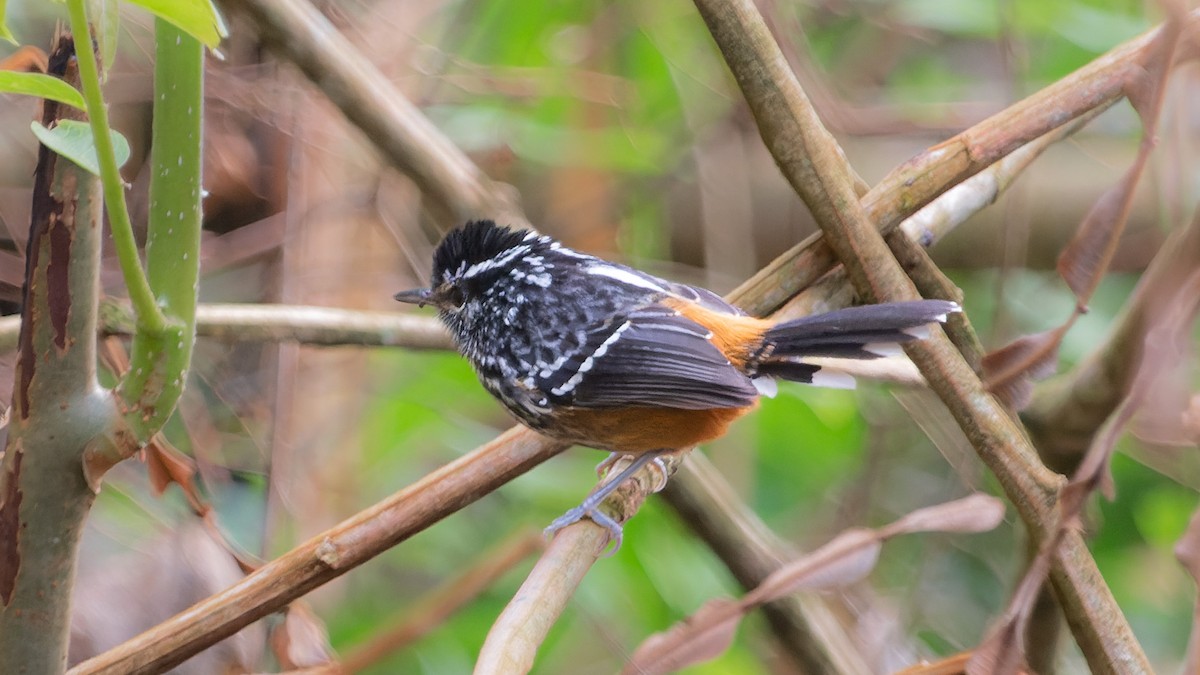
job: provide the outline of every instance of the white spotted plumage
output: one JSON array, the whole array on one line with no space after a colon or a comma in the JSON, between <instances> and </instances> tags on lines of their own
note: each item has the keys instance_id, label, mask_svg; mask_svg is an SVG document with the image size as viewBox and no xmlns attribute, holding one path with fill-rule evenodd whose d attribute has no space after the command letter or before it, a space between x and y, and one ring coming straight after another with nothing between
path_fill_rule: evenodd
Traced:
<instances>
[{"instance_id":1,"label":"white spotted plumage","mask_svg":"<svg viewBox=\"0 0 1200 675\"><path fill-rule=\"evenodd\" d=\"M594 352L585 358L576 371L567 381L564 385L550 389L551 393L557 396L562 396L572 391L582 380L585 375L590 371L597 360L605 355L611 345L621 338L622 333L632 326L631 322L627 321L622 324L606 339L600 345Z\"/></svg>"},{"instance_id":2,"label":"white spotted plumage","mask_svg":"<svg viewBox=\"0 0 1200 675\"><path fill-rule=\"evenodd\" d=\"M846 387L846 378L819 374L820 367L802 360L805 355L873 358L894 349L891 343L910 339L958 308L952 303L934 301L839 312L774 325L736 366L718 347L712 330L680 313L680 303L693 303L720 316L743 317L744 313L708 290L676 283L569 249L550 237L500 227L481 220L449 234L435 252L432 278L438 283L428 293L464 356L470 360L484 386L526 424L550 434L566 433L556 427L555 412L567 408L653 407L698 410L749 407L761 395L774 395L776 378Z\"/></svg>"}]
</instances>

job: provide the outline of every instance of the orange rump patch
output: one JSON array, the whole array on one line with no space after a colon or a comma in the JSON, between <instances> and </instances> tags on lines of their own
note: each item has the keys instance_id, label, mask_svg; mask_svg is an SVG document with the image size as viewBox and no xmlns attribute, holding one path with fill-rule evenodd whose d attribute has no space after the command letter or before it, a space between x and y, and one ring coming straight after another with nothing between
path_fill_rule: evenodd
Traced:
<instances>
[{"instance_id":1,"label":"orange rump patch","mask_svg":"<svg viewBox=\"0 0 1200 675\"><path fill-rule=\"evenodd\" d=\"M683 316L708 329L713 335L710 341L738 368L743 368L747 360L761 344L765 333L772 325L771 321L750 317L723 313L703 307L694 303L669 298L662 301L663 305L679 312Z\"/></svg>"}]
</instances>

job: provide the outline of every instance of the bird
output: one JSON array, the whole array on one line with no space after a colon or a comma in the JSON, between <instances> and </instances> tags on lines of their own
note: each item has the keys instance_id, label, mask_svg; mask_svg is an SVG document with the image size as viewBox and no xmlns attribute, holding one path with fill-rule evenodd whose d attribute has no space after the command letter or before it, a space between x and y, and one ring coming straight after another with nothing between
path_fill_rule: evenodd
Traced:
<instances>
[{"instance_id":1,"label":"bird","mask_svg":"<svg viewBox=\"0 0 1200 675\"><path fill-rule=\"evenodd\" d=\"M569 248L553 238L530 230L497 225L493 220L474 220L448 233L434 250L429 287L403 291L393 297L400 302L434 306L461 355L469 361L484 388L523 424L553 439L612 452L602 466L622 456L634 457L627 467L547 528L547 535L586 517L608 529L618 549L621 543L622 526L597 507L623 482L665 452L692 447L721 437L733 422L754 409L761 396L774 396L778 379L820 386L853 387L853 378L809 361L815 357L870 359L897 353L898 344L926 337L931 327L961 309L954 301L932 299L856 306L784 321L752 317L710 290L665 279Z\"/></svg>"}]
</instances>

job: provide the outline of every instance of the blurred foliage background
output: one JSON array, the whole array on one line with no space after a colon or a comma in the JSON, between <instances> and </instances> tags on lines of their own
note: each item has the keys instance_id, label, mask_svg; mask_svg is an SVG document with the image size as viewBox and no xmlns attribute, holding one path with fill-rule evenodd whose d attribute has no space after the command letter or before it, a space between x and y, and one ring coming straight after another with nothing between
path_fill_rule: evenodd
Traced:
<instances>
[{"instance_id":1,"label":"blurred foliage background","mask_svg":"<svg viewBox=\"0 0 1200 675\"><path fill-rule=\"evenodd\" d=\"M359 0L318 3L345 35L493 178L516 186L530 221L572 246L724 293L814 229L806 210L777 172L695 8L685 0L544 2L537 0ZM230 538L255 555L271 558L495 436L512 423L455 354L223 343L201 340L188 392L167 436L199 461L204 485ZM390 310L392 293L427 281L430 251L440 236L412 184L389 168L304 78L260 49L252 28L234 17L223 58L210 64L204 300L295 303ZM816 0L759 4L825 120L869 184L900 162L1086 63L1158 20L1142 1L1104 0L949 2L942 0ZM771 528L801 548L811 548L852 524L879 525L915 508L995 486L935 397L926 393L865 384L850 393L790 386L705 451ZM1055 257L1098 195L1116 180L1135 154L1140 125L1124 102L1039 160L1000 201L962 226L932 253L965 294L965 307L988 347L1062 323L1075 301L1052 269ZM1183 659L1195 589L1170 552L1195 506L1200 474L1193 439L1179 438L1142 418L1113 463L1118 498L1092 508L1093 550L1110 586L1156 666L1168 672ZM1012 517L1005 528L985 535L914 537L890 542L871 581L846 591L859 614L858 631L882 671L969 649L1001 610L1025 557L1022 530ZM421 598L518 532L542 527L590 490L600 453L580 448L561 456L309 597L335 648L344 654L386 629ZM611 673L644 636L669 626L713 596L740 592L720 562L653 498L628 528L623 550L596 565L541 652L537 673ZM236 578L236 570L196 575L198 548L177 539L191 517L177 489L153 498L141 466L127 463L106 484L93 517L84 566L108 569L138 555L153 561L129 586L81 582L79 604L131 613L125 636L90 638L99 647L131 634ZM1194 163L1196 70L1176 73L1150 178L1144 182L1113 271L1063 347L1063 370L1097 347L1167 229L1191 217L1198 187ZM372 673L468 673L487 630L532 563L526 559L459 613L367 670ZM29 100L2 101L0 214L7 236L0 260L0 299L18 299L35 144L28 132ZM133 143L136 157L126 166L136 223L149 118L150 20L133 10L122 15L122 52L107 85L116 125ZM788 673L760 617L744 626L734 649L694 673ZM11 0L8 22L23 43L48 44L58 5ZM239 656L251 668L270 667L257 635ZM1181 364L1182 392L1195 391L1195 363ZM1064 673L1085 667L1068 645ZM115 291L115 261L105 262Z\"/></svg>"}]
</instances>

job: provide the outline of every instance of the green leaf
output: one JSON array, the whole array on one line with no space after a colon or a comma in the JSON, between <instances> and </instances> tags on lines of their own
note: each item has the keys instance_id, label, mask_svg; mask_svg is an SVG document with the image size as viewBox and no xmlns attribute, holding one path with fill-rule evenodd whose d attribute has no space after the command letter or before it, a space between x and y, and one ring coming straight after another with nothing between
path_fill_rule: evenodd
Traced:
<instances>
[{"instance_id":1,"label":"green leaf","mask_svg":"<svg viewBox=\"0 0 1200 675\"><path fill-rule=\"evenodd\" d=\"M0 71L0 92L35 96L41 98L48 99L72 106L81 110L85 109L84 99L79 91L62 80L54 76L38 73L29 73L9 71Z\"/></svg>"},{"instance_id":2,"label":"green leaf","mask_svg":"<svg viewBox=\"0 0 1200 675\"><path fill-rule=\"evenodd\" d=\"M102 65L101 70L102 77L106 77L114 62L117 50L119 27L119 9L117 0L91 0L88 12L95 27L95 38Z\"/></svg>"},{"instance_id":3,"label":"green leaf","mask_svg":"<svg viewBox=\"0 0 1200 675\"><path fill-rule=\"evenodd\" d=\"M131 4L139 6L170 23L194 37L209 48L216 48L223 37L227 36L228 32L223 20L211 0L129 0Z\"/></svg>"},{"instance_id":4,"label":"green leaf","mask_svg":"<svg viewBox=\"0 0 1200 675\"><path fill-rule=\"evenodd\" d=\"M7 0L0 0L0 39L3 39L15 45L19 44L12 34L5 21L6 15L6 8Z\"/></svg>"},{"instance_id":5,"label":"green leaf","mask_svg":"<svg viewBox=\"0 0 1200 675\"><path fill-rule=\"evenodd\" d=\"M31 129L40 142L55 152L71 160L84 169L96 175L101 174L91 128L87 123L71 120L61 120L54 128L48 129L36 121L31 123ZM112 139L117 163L120 167L129 159L130 149L127 141L119 132L109 129Z\"/></svg>"}]
</instances>

